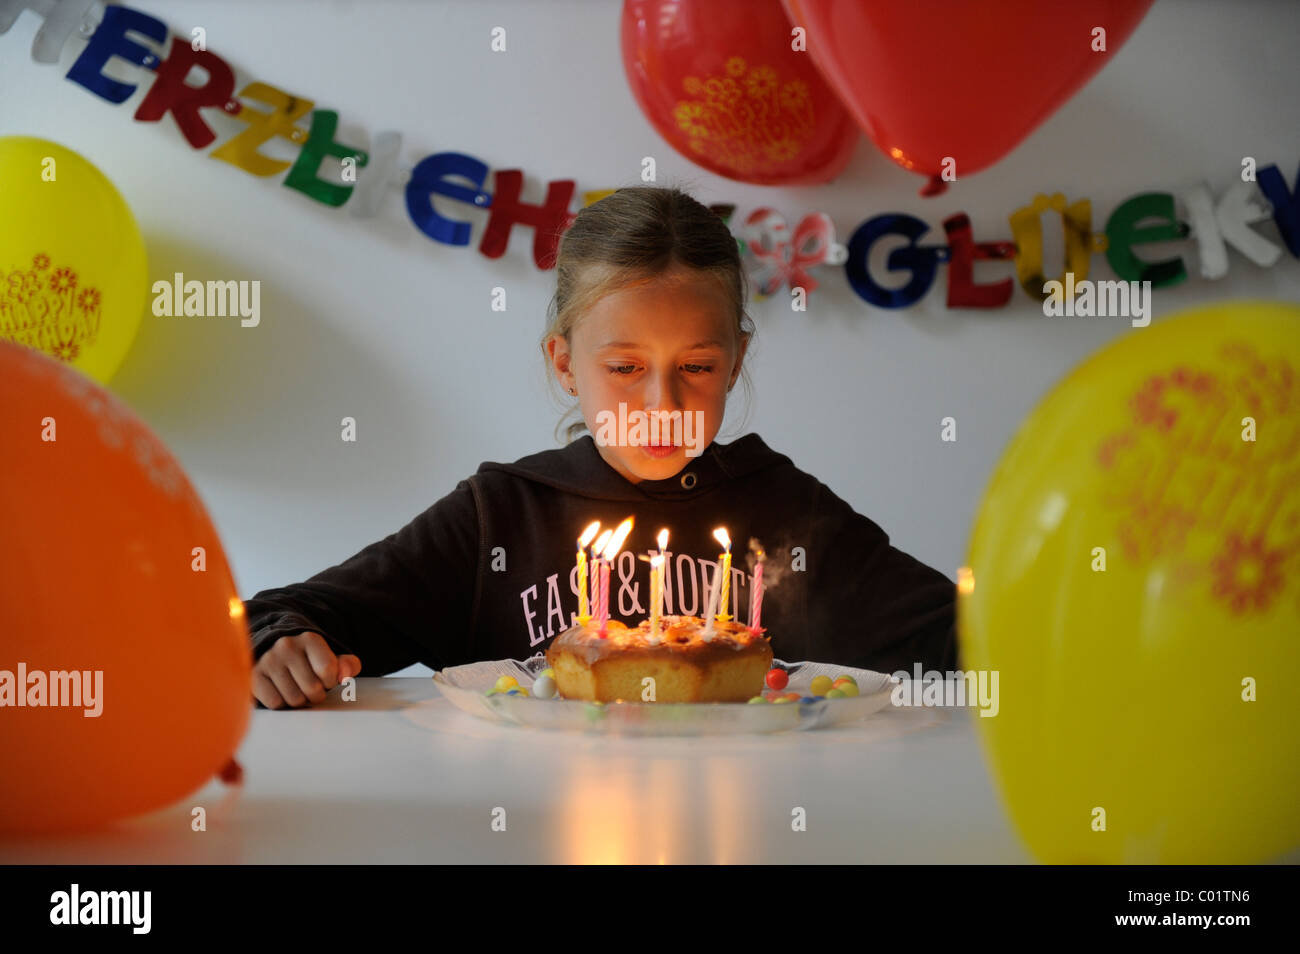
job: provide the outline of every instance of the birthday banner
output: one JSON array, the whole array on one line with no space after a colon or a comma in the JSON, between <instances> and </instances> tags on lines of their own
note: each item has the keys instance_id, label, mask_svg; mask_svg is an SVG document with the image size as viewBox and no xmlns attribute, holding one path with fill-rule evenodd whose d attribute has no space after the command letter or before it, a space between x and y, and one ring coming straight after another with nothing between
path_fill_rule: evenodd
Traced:
<instances>
[{"instance_id":1,"label":"birthday banner","mask_svg":"<svg viewBox=\"0 0 1300 954\"><path fill-rule=\"evenodd\" d=\"M1273 267L1283 250L1250 226L1272 218L1287 252L1300 259L1300 171L1292 190L1276 164L1257 169L1254 157L1242 157L1241 177L1216 198L1206 184L1195 184L1179 193L1188 218L1179 218L1173 192L1157 191L1133 195L1112 210L1102 231L1094 233L1091 201L1041 194L1009 215L1011 241L976 241L968 215L961 211L942 220L945 242L922 244L933 226L914 216L895 212L872 216L856 227L845 246L836 243L832 220L820 211L802 216L792 230L776 210L760 207L744 219L737 237L756 296L767 297L788 286L797 300L818 287L810 269L842 265L850 286L865 302L884 308L903 308L918 302L933 289L939 264L947 264L946 304L950 308L996 308L1008 305L1017 283L1035 303L1091 287L1087 280L1094 254L1102 254L1119 280L1167 287L1184 281L1189 273L1181 255L1152 262L1136 254L1144 243L1194 240L1202 278L1213 280L1227 275L1229 245L1260 268ZM153 72L152 84L132 117L138 122L159 122L169 115L194 151L211 147L218 137L199 111L216 108L247 126L208 154L263 179L283 175L282 185L326 206L343 207L362 219L378 214L390 189L401 190L412 225L435 242L452 246L471 245L471 223L445 216L432 206L435 195L488 211L488 218L477 250L489 259L504 256L515 224L533 228L532 260L542 271L554 267L559 238L576 215L569 210L576 184L571 178L549 181L542 205L522 202L523 170L496 169L470 154L447 151L426 155L409 168L399 166L400 132L379 132L369 150L337 141L338 112L316 108L315 101L262 82L246 83L236 96L234 69L206 47L206 32L196 27L190 40L171 34L161 20L128 6L109 5L97 27L87 19L94 0L53 0L31 51L36 62L57 64L62 46L75 34L86 36L86 46L65 77L115 106L132 97L138 86L109 78L103 70L115 57ZM1043 213L1059 215L1064 233L1064 267L1059 278L1048 280L1043 261ZM870 255L878 240L907 240L887 255L886 269L907 279L900 287L883 287L869 272ZM985 284L974 281L974 262L1011 260L1016 277ZM271 140L284 140L300 148L292 162L269 158L259 150ZM0 0L0 36L9 30L23 4ZM321 164L328 158L338 163L337 182L321 178ZM721 203L710 206L730 227L736 205ZM201 87L186 82L195 66L208 75ZM586 206L615 190L584 192ZM484 189L491 170L494 192Z\"/></svg>"}]
</instances>

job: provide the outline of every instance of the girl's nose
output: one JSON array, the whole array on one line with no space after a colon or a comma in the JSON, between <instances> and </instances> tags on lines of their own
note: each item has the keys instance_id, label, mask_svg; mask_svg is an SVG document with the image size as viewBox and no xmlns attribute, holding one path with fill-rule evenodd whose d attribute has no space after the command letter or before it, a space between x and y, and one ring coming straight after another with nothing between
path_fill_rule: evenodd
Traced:
<instances>
[{"instance_id":1,"label":"girl's nose","mask_svg":"<svg viewBox=\"0 0 1300 954\"><path fill-rule=\"evenodd\" d=\"M659 410L665 411L682 410L678 390L678 383L674 373L670 370L649 376L643 396L644 407L646 411Z\"/></svg>"}]
</instances>

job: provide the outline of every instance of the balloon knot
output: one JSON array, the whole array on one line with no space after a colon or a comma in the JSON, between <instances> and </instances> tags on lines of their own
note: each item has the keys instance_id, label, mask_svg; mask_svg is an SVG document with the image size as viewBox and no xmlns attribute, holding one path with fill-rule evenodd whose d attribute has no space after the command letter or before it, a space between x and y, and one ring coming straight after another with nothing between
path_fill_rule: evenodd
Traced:
<instances>
[{"instance_id":1,"label":"balloon knot","mask_svg":"<svg viewBox=\"0 0 1300 954\"><path fill-rule=\"evenodd\" d=\"M231 758L223 765L218 774L220 781L227 785L240 785L243 781L243 769L235 759Z\"/></svg>"},{"instance_id":2,"label":"balloon knot","mask_svg":"<svg viewBox=\"0 0 1300 954\"><path fill-rule=\"evenodd\" d=\"M947 182L942 179L937 173L929 179L925 186L922 187L919 193L922 197L931 197L943 194L947 189Z\"/></svg>"}]
</instances>

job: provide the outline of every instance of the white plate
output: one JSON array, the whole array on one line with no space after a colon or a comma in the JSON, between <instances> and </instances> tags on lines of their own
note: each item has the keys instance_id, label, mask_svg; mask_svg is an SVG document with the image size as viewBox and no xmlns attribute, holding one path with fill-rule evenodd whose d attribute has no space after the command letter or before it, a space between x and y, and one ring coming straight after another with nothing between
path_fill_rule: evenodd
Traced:
<instances>
[{"instance_id":1,"label":"white plate","mask_svg":"<svg viewBox=\"0 0 1300 954\"><path fill-rule=\"evenodd\" d=\"M879 672L810 661L789 663L773 660L789 672L788 690L811 696L810 683L815 676L849 674L856 680L860 695L843 699L817 698L810 702L770 703L661 703L621 702L601 704L577 700L539 699L532 696L484 695L502 675L514 676L524 688L531 690L533 680L547 665L540 653L527 660L504 660L481 662L436 671L432 679L440 692L462 711L493 721L545 728L572 729L615 734L646 735L700 735L773 732L812 729L857 721L888 706L896 678Z\"/></svg>"}]
</instances>

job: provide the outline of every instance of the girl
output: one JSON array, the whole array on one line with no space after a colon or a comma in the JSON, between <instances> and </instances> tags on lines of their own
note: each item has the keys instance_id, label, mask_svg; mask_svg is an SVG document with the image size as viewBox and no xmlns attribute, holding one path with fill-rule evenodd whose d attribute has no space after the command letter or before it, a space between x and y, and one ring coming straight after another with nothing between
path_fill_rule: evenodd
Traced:
<instances>
[{"instance_id":1,"label":"girl","mask_svg":"<svg viewBox=\"0 0 1300 954\"><path fill-rule=\"evenodd\" d=\"M956 668L955 585L942 574L893 547L883 530L753 433L727 444L714 441L755 329L745 312L746 284L736 240L718 215L678 189L639 187L620 190L580 211L560 241L550 324L541 342L549 377L567 389L581 418L568 428L566 445L506 463L489 462L397 532L300 584L259 592L245 604L254 643L253 695L271 709L323 701L326 691L362 668L378 676L421 662L436 669L477 660L529 657L577 620L576 538L593 519L610 529L631 515L635 524L611 570L609 616L633 626L648 615L649 563L636 556L656 549L659 530L669 530L664 612L703 616L720 562L714 528L725 527L732 541L732 577L727 612L748 624L752 578L751 540L765 552L760 618L779 660L815 660L888 672ZM656 437L629 425L648 416L672 424Z\"/></svg>"}]
</instances>

